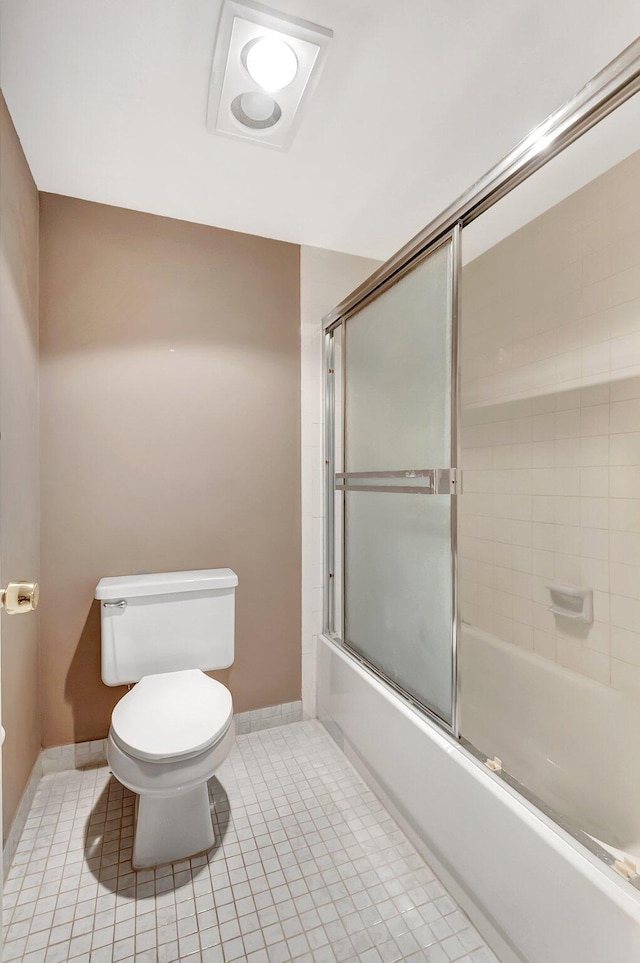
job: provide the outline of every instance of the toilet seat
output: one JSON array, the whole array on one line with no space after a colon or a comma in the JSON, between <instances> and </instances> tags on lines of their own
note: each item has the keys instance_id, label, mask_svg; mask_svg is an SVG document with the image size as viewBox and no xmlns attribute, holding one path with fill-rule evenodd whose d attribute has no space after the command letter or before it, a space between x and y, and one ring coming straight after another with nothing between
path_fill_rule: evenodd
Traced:
<instances>
[{"instance_id":1,"label":"toilet seat","mask_svg":"<svg viewBox=\"0 0 640 963\"><path fill-rule=\"evenodd\" d=\"M111 737L123 752L146 762L166 763L172 760L187 759L204 751L223 738L233 721L233 710L231 694L225 686L207 676L199 669L144 676L120 701L114 709L111 722Z\"/></svg>"}]
</instances>

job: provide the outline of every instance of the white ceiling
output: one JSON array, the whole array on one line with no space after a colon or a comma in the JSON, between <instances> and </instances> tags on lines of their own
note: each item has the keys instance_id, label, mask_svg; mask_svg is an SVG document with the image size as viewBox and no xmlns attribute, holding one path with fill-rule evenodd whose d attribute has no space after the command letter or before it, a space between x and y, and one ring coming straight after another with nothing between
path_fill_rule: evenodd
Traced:
<instances>
[{"instance_id":1,"label":"white ceiling","mask_svg":"<svg viewBox=\"0 0 640 963\"><path fill-rule=\"evenodd\" d=\"M333 29L334 35L325 70L289 152L281 153L208 133L205 124L211 61L221 0L1 0L0 81L39 189L305 244L379 258L390 255L484 173L541 120L575 92L639 33L640 17L637 0L361 0L270 0L269 5Z\"/></svg>"}]
</instances>

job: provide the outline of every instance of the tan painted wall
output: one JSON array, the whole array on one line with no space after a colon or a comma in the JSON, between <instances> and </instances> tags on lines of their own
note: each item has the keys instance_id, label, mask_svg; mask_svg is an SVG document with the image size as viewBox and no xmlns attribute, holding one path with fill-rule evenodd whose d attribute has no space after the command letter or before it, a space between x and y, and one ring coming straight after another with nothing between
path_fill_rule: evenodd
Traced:
<instances>
[{"instance_id":1,"label":"tan painted wall","mask_svg":"<svg viewBox=\"0 0 640 963\"><path fill-rule=\"evenodd\" d=\"M231 686L236 712L300 698L300 397L299 252L298 246L47 194L41 196L42 588L43 744L47 746L106 736L112 706L123 693L101 683L99 611L92 594L100 576L137 572L230 566L239 574L235 665L221 676Z\"/></svg>"},{"instance_id":2,"label":"tan painted wall","mask_svg":"<svg viewBox=\"0 0 640 963\"><path fill-rule=\"evenodd\" d=\"M19 578L38 579L39 561L38 394L38 194L4 100L0 94L0 426L2 442L0 456L0 567L3 581ZM38 695L38 613L12 618L2 617L2 719L7 735L3 750L3 819L5 838L40 748L40 725Z\"/></svg>"}]
</instances>

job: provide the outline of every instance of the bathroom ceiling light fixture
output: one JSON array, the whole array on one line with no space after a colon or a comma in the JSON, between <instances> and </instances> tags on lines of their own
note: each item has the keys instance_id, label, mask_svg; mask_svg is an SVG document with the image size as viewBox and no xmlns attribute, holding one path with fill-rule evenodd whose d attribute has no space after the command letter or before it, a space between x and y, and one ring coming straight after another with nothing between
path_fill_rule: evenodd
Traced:
<instances>
[{"instance_id":1,"label":"bathroom ceiling light fixture","mask_svg":"<svg viewBox=\"0 0 640 963\"><path fill-rule=\"evenodd\" d=\"M298 68L297 58L291 47L284 41L274 37L267 36L259 39L247 45L244 59L246 67L253 80L267 91L276 92L288 86L295 78Z\"/></svg>"},{"instance_id":2,"label":"bathroom ceiling light fixture","mask_svg":"<svg viewBox=\"0 0 640 963\"><path fill-rule=\"evenodd\" d=\"M214 54L206 125L209 131L247 139L275 149L287 150L301 118L301 107L308 100L320 77L332 31L306 21L283 15L251 0L225 0L222 8Z\"/></svg>"}]
</instances>

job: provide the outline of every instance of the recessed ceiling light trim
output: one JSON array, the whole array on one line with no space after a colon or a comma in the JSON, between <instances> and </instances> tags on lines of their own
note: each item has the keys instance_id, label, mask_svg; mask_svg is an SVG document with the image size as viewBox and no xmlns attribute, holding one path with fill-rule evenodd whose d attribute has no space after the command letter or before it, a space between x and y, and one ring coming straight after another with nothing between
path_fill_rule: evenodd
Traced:
<instances>
[{"instance_id":1,"label":"recessed ceiling light trim","mask_svg":"<svg viewBox=\"0 0 640 963\"><path fill-rule=\"evenodd\" d=\"M249 140L279 150L287 150L302 119L302 111L318 83L332 36L332 31L300 19L286 16L251 0L225 0L222 8L214 54L208 102L207 127L208 131ZM270 97L275 105L267 117L265 102L247 98L254 94ZM255 107L259 116L251 114Z\"/></svg>"},{"instance_id":2,"label":"recessed ceiling light trim","mask_svg":"<svg viewBox=\"0 0 640 963\"><path fill-rule=\"evenodd\" d=\"M277 102L266 94L262 95L265 100L266 109L262 110L259 105L257 110L252 108L248 102L249 98L256 98L261 95L250 92L246 92L235 97L231 104L231 111L236 120L244 126L252 130L264 130L273 127L280 120L282 112Z\"/></svg>"}]
</instances>

